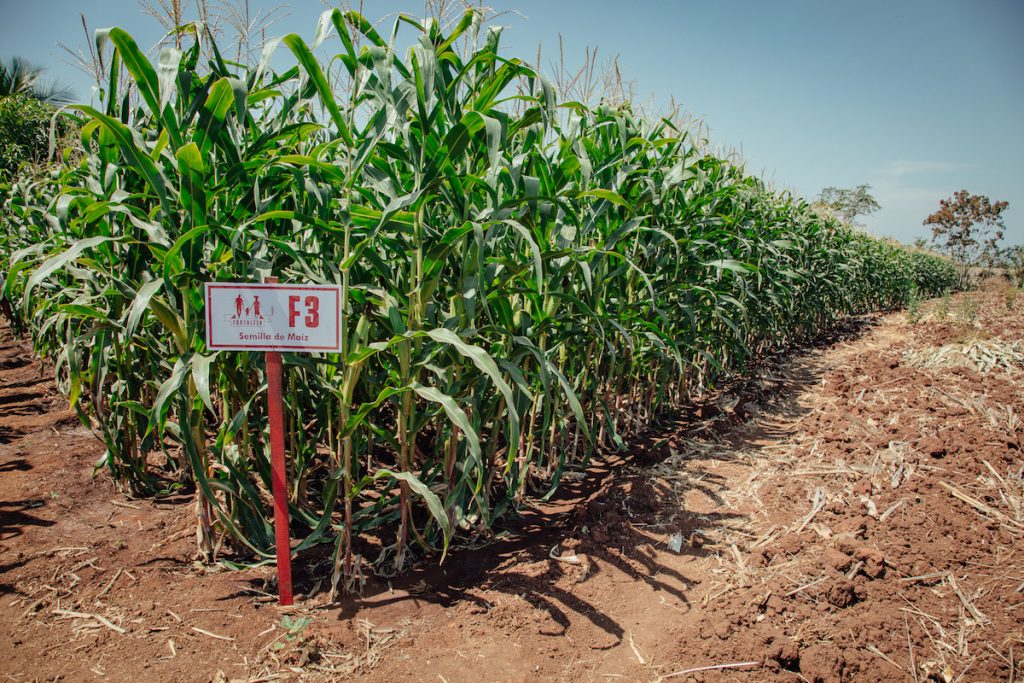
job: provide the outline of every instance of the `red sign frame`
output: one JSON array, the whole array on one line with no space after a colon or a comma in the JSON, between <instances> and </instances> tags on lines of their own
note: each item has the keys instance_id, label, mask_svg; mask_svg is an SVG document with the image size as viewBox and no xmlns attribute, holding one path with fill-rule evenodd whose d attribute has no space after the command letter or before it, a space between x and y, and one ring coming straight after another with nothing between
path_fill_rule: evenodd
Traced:
<instances>
[{"instance_id":1,"label":"red sign frame","mask_svg":"<svg viewBox=\"0 0 1024 683\"><path fill-rule=\"evenodd\" d=\"M341 347L340 285L296 285L265 283L248 283L206 282L205 289L207 335L206 341L208 350L263 351L338 352ZM245 292L256 292L270 290L289 290L297 292L312 292L333 294L335 315L334 340L333 345L291 344L257 344L242 346L235 344L213 342L213 308L211 304L211 292L218 289Z\"/></svg>"}]
</instances>

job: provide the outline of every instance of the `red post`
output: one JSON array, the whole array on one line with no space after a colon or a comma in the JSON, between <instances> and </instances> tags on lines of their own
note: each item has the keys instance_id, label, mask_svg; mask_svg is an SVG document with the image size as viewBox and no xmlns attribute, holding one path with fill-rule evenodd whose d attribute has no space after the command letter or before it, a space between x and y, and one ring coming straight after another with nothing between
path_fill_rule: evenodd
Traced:
<instances>
[{"instance_id":1,"label":"red post","mask_svg":"<svg viewBox=\"0 0 1024 683\"><path fill-rule=\"evenodd\" d=\"M268 391L268 413L270 429L272 488L274 500L275 534L279 598L280 605L287 606L293 604L291 572L289 521L286 467L284 448L284 425L282 383L282 358L279 352L269 351L265 353ZM266 282L277 282L277 277L267 277Z\"/></svg>"}]
</instances>

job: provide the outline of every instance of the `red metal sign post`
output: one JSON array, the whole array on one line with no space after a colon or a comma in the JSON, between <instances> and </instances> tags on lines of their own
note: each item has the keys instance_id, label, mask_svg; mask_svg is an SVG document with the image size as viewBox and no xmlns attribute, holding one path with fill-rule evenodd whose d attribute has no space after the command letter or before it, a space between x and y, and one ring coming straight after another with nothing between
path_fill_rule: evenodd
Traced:
<instances>
[{"instance_id":1,"label":"red metal sign post","mask_svg":"<svg viewBox=\"0 0 1024 683\"><path fill-rule=\"evenodd\" d=\"M265 351L271 459L271 479L274 502L274 523L280 605L293 605L286 462L284 444L284 416L282 386L282 350L299 353L340 351L340 287L336 285L306 284L280 285L276 277L267 277L263 284L206 282L207 349L226 351Z\"/></svg>"},{"instance_id":2,"label":"red metal sign post","mask_svg":"<svg viewBox=\"0 0 1024 683\"><path fill-rule=\"evenodd\" d=\"M281 353L276 351L267 351L265 357L267 380L268 413L270 432L272 490L274 499L275 539L277 563L279 602L282 606L293 605L291 570L289 521L286 467L284 448L284 424L282 382L282 360ZM268 277L265 282L276 283L278 279L274 277Z\"/></svg>"},{"instance_id":3,"label":"red metal sign post","mask_svg":"<svg viewBox=\"0 0 1024 683\"><path fill-rule=\"evenodd\" d=\"M282 360L280 352L268 351L266 355L266 365L268 389L268 414L270 426L271 473L274 502L275 536L279 595L280 605L293 605L291 569L288 500L284 446L284 425L282 383Z\"/></svg>"}]
</instances>

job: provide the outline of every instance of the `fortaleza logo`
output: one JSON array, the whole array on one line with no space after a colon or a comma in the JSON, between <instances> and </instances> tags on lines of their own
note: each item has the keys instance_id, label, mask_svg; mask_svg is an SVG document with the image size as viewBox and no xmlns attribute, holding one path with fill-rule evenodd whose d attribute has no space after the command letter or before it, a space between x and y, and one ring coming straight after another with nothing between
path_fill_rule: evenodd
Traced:
<instances>
[{"instance_id":1,"label":"fortaleza logo","mask_svg":"<svg viewBox=\"0 0 1024 683\"><path fill-rule=\"evenodd\" d=\"M236 328L242 328L237 336L239 340L249 342L269 342L273 340L272 334L262 331L255 331L247 332L242 330L262 327L271 324L274 314L274 309L272 305L265 310L259 295L254 295L249 301L240 294L234 299L234 313L223 317L229 326ZM289 341L305 341L305 335L296 335L292 332L289 336Z\"/></svg>"},{"instance_id":2,"label":"fortaleza logo","mask_svg":"<svg viewBox=\"0 0 1024 683\"><path fill-rule=\"evenodd\" d=\"M273 320L274 310L273 306L265 311L259 295L254 295L249 302L239 293L234 300L234 314L225 316L225 322L234 327L259 327Z\"/></svg>"}]
</instances>

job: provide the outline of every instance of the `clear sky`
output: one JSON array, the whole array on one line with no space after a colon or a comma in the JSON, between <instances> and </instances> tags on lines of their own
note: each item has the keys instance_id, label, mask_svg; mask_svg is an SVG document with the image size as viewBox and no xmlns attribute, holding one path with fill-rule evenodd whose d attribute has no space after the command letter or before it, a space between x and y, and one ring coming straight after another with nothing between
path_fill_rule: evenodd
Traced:
<instances>
[{"instance_id":1,"label":"clear sky","mask_svg":"<svg viewBox=\"0 0 1024 683\"><path fill-rule=\"evenodd\" d=\"M825 186L849 187L869 182L883 209L866 220L870 231L908 241L931 234L921 223L942 199L961 189L1011 202L1006 217L1008 243L1024 243L1024 2L1020 0L630 0L490 0L497 10L516 10L501 17L506 52L533 62L542 43L542 65L549 70L562 34L567 62L581 62L586 45L599 48L598 61L617 55L624 79L635 80L640 100L664 104L673 96L710 128L714 144L741 149L751 171L811 199ZM76 47L85 44L79 13L84 13L91 28L118 25L132 33L144 48L156 43L161 32L134 0L0 0L0 57L23 56L71 84L80 99L89 99L89 78L63 62L57 41ZM284 5L287 15L269 28L268 36L297 32L311 38L324 3L317 1L250 0L251 11ZM421 16L422 1L365 0L364 13L373 21L399 10Z\"/></svg>"}]
</instances>

